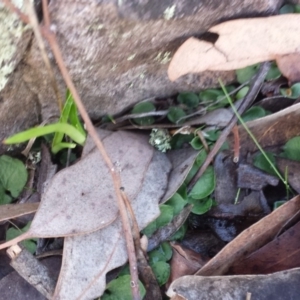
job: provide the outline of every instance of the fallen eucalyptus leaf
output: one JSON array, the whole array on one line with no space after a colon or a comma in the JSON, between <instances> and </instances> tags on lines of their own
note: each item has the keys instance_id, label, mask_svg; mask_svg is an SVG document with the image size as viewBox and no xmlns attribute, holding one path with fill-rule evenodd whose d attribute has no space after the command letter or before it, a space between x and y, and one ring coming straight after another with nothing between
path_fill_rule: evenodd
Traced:
<instances>
[{"instance_id":1,"label":"fallen eucalyptus leaf","mask_svg":"<svg viewBox=\"0 0 300 300\"><path fill-rule=\"evenodd\" d=\"M168 74L171 82L186 74L191 73L197 73L209 70L230 70L239 69L260 62L273 60L278 57L299 51L300 37L300 30L299 25L300 19L300 15L294 14L281 15L261 18L243 19L228 21L212 27L209 32L219 35L217 41L213 44L203 40L199 40L192 37L182 44L174 55L169 65Z\"/></svg>"}]
</instances>

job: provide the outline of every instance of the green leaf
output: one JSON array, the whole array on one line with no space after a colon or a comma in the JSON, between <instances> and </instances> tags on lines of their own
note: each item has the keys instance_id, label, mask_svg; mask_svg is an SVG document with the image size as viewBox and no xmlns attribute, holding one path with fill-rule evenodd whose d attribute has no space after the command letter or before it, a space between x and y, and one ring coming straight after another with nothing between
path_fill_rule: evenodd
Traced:
<instances>
[{"instance_id":1,"label":"green leaf","mask_svg":"<svg viewBox=\"0 0 300 300\"><path fill-rule=\"evenodd\" d=\"M290 4L285 4L287 5L284 5L280 8L279 13L280 14L287 14L294 13L295 11L295 9L294 5Z\"/></svg>"},{"instance_id":2,"label":"green leaf","mask_svg":"<svg viewBox=\"0 0 300 300\"><path fill-rule=\"evenodd\" d=\"M101 300L132 300L131 286L130 281L131 283L131 279L130 275L125 275L117 278L108 283L106 292L101 296ZM146 291L142 283L139 280L139 287L141 294L141 299L146 295Z\"/></svg>"},{"instance_id":3,"label":"green leaf","mask_svg":"<svg viewBox=\"0 0 300 300\"><path fill-rule=\"evenodd\" d=\"M210 210L213 204L213 200L210 198L204 198L206 199L198 200L192 200L193 204L192 213L199 215L201 215L205 213Z\"/></svg>"},{"instance_id":4,"label":"green leaf","mask_svg":"<svg viewBox=\"0 0 300 300\"><path fill-rule=\"evenodd\" d=\"M202 103L203 102L211 101L213 102L217 100L219 96L223 97L224 95L224 93L219 89L209 89L202 91L199 93L199 97Z\"/></svg>"},{"instance_id":5,"label":"green leaf","mask_svg":"<svg viewBox=\"0 0 300 300\"><path fill-rule=\"evenodd\" d=\"M283 147L284 152L283 153L284 157L292 160L299 161L300 161L300 136L290 139Z\"/></svg>"},{"instance_id":6,"label":"green leaf","mask_svg":"<svg viewBox=\"0 0 300 300\"><path fill-rule=\"evenodd\" d=\"M253 161L253 165L258 168L272 175L277 176L276 172L274 170L266 159L265 156L261 153L260 153L254 157ZM269 152L265 152L265 153L274 166L276 166L276 162L275 158L273 154Z\"/></svg>"},{"instance_id":7,"label":"green leaf","mask_svg":"<svg viewBox=\"0 0 300 300\"><path fill-rule=\"evenodd\" d=\"M296 4L295 7L295 13L300 13L300 4Z\"/></svg>"},{"instance_id":8,"label":"green leaf","mask_svg":"<svg viewBox=\"0 0 300 300\"><path fill-rule=\"evenodd\" d=\"M184 223L170 238L171 241L178 240L182 240L184 237L188 227L187 223Z\"/></svg>"},{"instance_id":9,"label":"green leaf","mask_svg":"<svg viewBox=\"0 0 300 300\"><path fill-rule=\"evenodd\" d=\"M163 261L165 262L170 260L172 256L172 249L169 243L165 242L160 245L160 246L148 253L149 257L149 261L152 265L153 264L159 261Z\"/></svg>"},{"instance_id":10,"label":"green leaf","mask_svg":"<svg viewBox=\"0 0 300 300\"><path fill-rule=\"evenodd\" d=\"M17 229L12 227L7 230L6 233L6 241L12 240L13 239L19 236L24 233L29 229L31 222L29 222L26 226L21 229ZM36 239L29 239L21 242L24 247L31 253L33 254L36 250L36 242L35 244Z\"/></svg>"},{"instance_id":11,"label":"green leaf","mask_svg":"<svg viewBox=\"0 0 300 300\"><path fill-rule=\"evenodd\" d=\"M220 130L209 130L211 131L204 132L204 135L205 139L209 140L209 141L213 142L217 141L221 133Z\"/></svg>"},{"instance_id":12,"label":"green leaf","mask_svg":"<svg viewBox=\"0 0 300 300\"><path fill-rule=\"evenodd\" d=\"M164 285L168 281L170 274L170 266L168 263L161 261L160 261L150 265L156 277L157 281L159 285L160 286Z\"/></svg>"},{"instance_id":13,"label":"green leaf","mask_svg":"<svg viewBox=\"0 0 300 300\"><path fill-rule=\"evenodd\" d=\"M181 149L185 143L187 144L193 139L194 135L192 134L187 134L189 135L183 134L177 134L173 136L170 143L172 149Z\"/></svg>"},{"instance_id":14,"label":"green leaf","mask_svg":"<svg viewBox=\"0 0 300 300\"><path fill-rule=\"evenodd\" d=\"M237 81L241 84L245 83L246 82L252 78L256 73L258 71L259 65L260 64L256 64L251 66L250 66L240 69L236 70Z\"/></svg>"},{"instance_id":15,"label":"green leaf","mask_svg":"<svg viewBox=\"0 0 300 300\"><path fill-rule=\"evenodd\" d=\"M249 86L246 86L244 87L238 91L235 98L237 99L235 100L237 100L241 99L245 97L249 90Z\"/></svg>"},{"instance_id":16,"label":"green leaf","mask_svg":"<svg viewBox=\"0 0 300 300\"><path fill-rule=\"evenodd\" d=\"M24 142L29 140L32 138L34 138L57 132L61 132L69 136L72 140L81 145L83 145L85 141L86 137L79 131L74 127L72 125L60 123L59 122L54 124L43 126L45 127L38 127L32 128L12 136L4 141L5 144L16 144Z\"/></svg>"},{"instance_id":17,"label":"green leaf","mask_svg":"<svg viewBox=\"0 0 300 300\"><path fill-rule=\"evenodd\" d=\"M149 102L142 102L137 104L133 107L133 108L131 112L133 114L137 114L151 112L156 110L156 109L153 103ZM155 121L154 117L151 116L149 117L135 118L133 119L135 123L142 126L149 125L153 124Z\"/></svg>"},{"instance_id":18,"label":"green leaf","mask_svg":"<svg viewBox=\"0 0 300 300\"><path fill-rule=\"evenodd\" d=\"M18 197L21 192L23 189L27 181L27 177L28 177L27 171L24 165L20 160L12 158L8 156L4 155L3 154L0 158L0 181L2 185L5 190L9 191L14 198Z\"/></svg>"},{"instance_id":19,"label":"green leaf","mask_svg":"<svg viewBox=\"0 0 300 300\"><path fill-rule=\"evenodd\" d=\"M191 142L190 143L192 147L196 150L200 150L204 147L203 146L202 142L198 136L195 136Z\"/></svg>"},{"instance_id":20,"label":"green leaf","mask_svg":"<svg viewBox=\"0 0 300 300\"><path fill-rule=\"evenodd\" d=\"M190 171L185 180L185 184L188 184L190 182L197 172L199 168L200 168L207 156L206 152L202 150L198 155Z\"/></svg>"},{"instance_id":21,"label":"green leaf","mask_svg":"<svg viewBox=\"0 0 300 300\"><path fill-rule=\"evenodd\" d=\"M257 106L253 106L245 112L242 116L243 121L246 122L250 121L266 116L266 111L261 107Z\"/></svg>"},{"instance_id":22,"label":"green leaf","mask_svg":"<svg viewBox=\"0 0 300 300\"><path fill-rule=\"evenodd\" d=\"M183 199L181 195L179 193L175 193L166 203L168 205L172 206L174 211L174 215L178 215L186 204L187 204L187 201Z\"/></svg>"},{"instance_id":23,"label":"green leaf","mask_svg":"<svg viewBox=\"0 0 300 300\"><path fill-rule=\"evenodd\" d=\"M268 80L273 80L279 78L281 75L281 73L275 62L274 61L271 65L270 69L267 74L265 79Z\"/></svg>"},{"instance_id":24,"label":"green leaf","mask_svg":"<svg viewBox=\"0 0 300 300\"><path fill-rule=\"evenodd\" d=\"M288 201L286 201L280 200L282 201L278 201L274 202L273 206L273 210L277 209L278 208L287 202Z\"/></svg>"},{"instance_id":25,"label":"green leaf","mask_svg":"<svg viewBox=\"0 0 300 300\"><path fill-rule=\"evenodd\" d=\"M187 106L189 108L194 108L198 106L200 100L199 100L198 96L194 93L188 92L184 92L186 93L180 93L177 98L178 102L183 104Z\"/></svg>"},{"instance_id":26,"label":"green leaf","mask_svg":"<svg viewBox=\"0 0 300 300\"><path fill-rule=\"evenodd\" d=\"M1 183L0 184L0 205L8 204L12 202L13 200L13 198L8 195L5 190Z\"/></svg>"},{"instance_id":27,"label":"green leaf","mask_svg":"<svg viewBox=\"0 0 300 300\"><path fill-rule=\"evenodd\" d=\"M209 166L201 177L196 183L189 195L191 198L200 200L205 198L213 192L215 188L215 177L214 170L212 166Z\"/></svg>"},{"instance_id":28,"label":"green leaf","mask_svg":"<svg viewBox=\"0 0 300 300\"><path fill-rule=\"evenodd\" d=\"M162 227L166 225L172 220L174 215L174 211L173 207L172 207L168 205L162 204L164 205L160 205L160 209L161 213L159 217L156 220L157 228L158 228Z\"/></svg>"},{"instance_id":29,"label":"green leaf","mask_svg":"<svg viewBox=\"0 0 300 300\"><path fill-rule=\"evenodd\" d=\"M158 229L161 227L165 226L167 224L172 220L174 215L174 210L172 206L166 205L162 204L164 205L160 205L160 212L161 212L159 217L148 225L147 227L143 229L142 233L149 237L150 236Z\"/></svg>"},{"instance_id":30,"label":"green leaf","mask_svg":"<svg viewBox=\"0 0 300 300\"><path fill-rule=\"evenodd\" d=\"M183 183L177 191L177 192L185 201L187 198L187 187L185 183Z\"/></svg>"},{"instance_id":31,"label":"green leaf","mask_svg":"<svg viewBox=\"0 0 300 300\"><path fill-rule=\"evenodd\" d=\"M296 99L300 97L300 83L296 83L292 85L291 88L284 88L280 89L281 94L284 96L294 99Z\"/></svg>"},{"instance_id":32,"label":"green leaf","mask_svg":"<svg viewBox=\"0 0 300 300\"><path fill-rule=\"evenodd\" d=\"M183 120L179 122L177 121L179 120L183 117L187 115L186 114L183 109L182 109L178 107L170 107L167 116L170 122L171 121L173 123L179 124L183 122L185 120Z\"/></svg>"}]
</instances>

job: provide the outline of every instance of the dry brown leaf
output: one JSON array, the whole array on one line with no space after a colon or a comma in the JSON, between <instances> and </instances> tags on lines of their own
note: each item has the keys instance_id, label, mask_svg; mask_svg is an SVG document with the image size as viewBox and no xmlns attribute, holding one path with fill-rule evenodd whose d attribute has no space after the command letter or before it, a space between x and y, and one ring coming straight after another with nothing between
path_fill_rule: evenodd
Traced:
<instances>
[{"instance_id":1,"label":"dry brown leaf","mask_svg":"<svg viewBox=\"0 0 300 300\"><path fill-rule=\"evenodd\" d=\"M209 70L231 70L238 69L260 62L277 59L277 57L293 53L300 51L300 15L294 14L286 14L282 15L261 18L241 19L225 22L210 28L209 32L220 35L214 44L194 38L190 38L182 44L174 55L170 63L168 71L169 78L173 81L182 76L189 73L197 73Z\"/></svg>"},{"instance_id":2,"label":"dry brown leaf","mask_svg":"<svg viewBox=\"0 0 300 300\"><path fill-rule=\"evenodd\" d=\"M297 224L290 228L288 230L278 237L277 237L269 243L255 252L245 259L237 264L234 264L230 270L230 274L268 274L293 268L300 267L300 221Z\"/></svg>"},{"instance_id":3,"label":"dry brown leaf","mask_svg":"<svg viewBox=\"0 0 300 300\"><path fill-rule=\"evenodd\" d=\"M1 205L0 208L0 222L6 220L12 219L17 217L29 214L34 212L38 209L39 205L39 203L24 203L22 204L13 204Z\"/></svg>"},{"instance_id":4,"label":"dry brown leaf","mask_svg":"<svg viewBox=\"0 0 300 300\"><path fill-rule=\"evenodd\" d=\"M300 81L300 53L293 53L291 54L286 55L282 56L279 56L276 60L277 65L281 72L289 81L291 83ZM298 51L300 51L299 48Z\"/></svg>"},{"instance_id":5,"label":"dry brown leaf","mask_svg":"<svg viewBox=\"0 0 300 300\"><path fill-rule=\"evenodd\" d=\"M267 275L250 275L228 276L214 276L208 277L188 275L180 278L173 282L166 294L173 299L176 295L180 295L183 299L190 300L218 300L222 299L231 300L238 300L251 299L255 300L260 299L274 299L278 300L293 299L299 299L300 268L290 270ZM250 298L246 298L247 294L250 294Z\"/></svg>"},{"instance_id":6,"label":"dry brown leaf","mask_svg":"<svg viewBox=\"0 0 300 300\"><path fill-rule=\"evenodd\" d=\"M213 258L197 272L197 275L209 276L216 275L221 275L227 272L233 263L237 263L238 261L243 259L258 249L266 243L273 239L279 230L286 222L288 220L300 209L300 196L297 196L280 207L267 216L244 231L228 244Z\"/></svg>"},{"instance_id":7,"label":"dry brown leaf","mask_svg":"<svg viewBox=\"0 0 300 300\"><path fill-rule=\"evenodd\" d=\"M300 104L298 103L289 107L278 112L259 119L253 121L247 122L247 126L252 133L260 144L262 148L281 145L287 142L291 138L299 135L300 129L299 115L300 113ZM250 152L257 150L257 147L244 128L240 124L239 129L241 152L245 153ZM233 144L234 140L232 134L229 137L230 142Z\"/></svg>"}]
</instances>

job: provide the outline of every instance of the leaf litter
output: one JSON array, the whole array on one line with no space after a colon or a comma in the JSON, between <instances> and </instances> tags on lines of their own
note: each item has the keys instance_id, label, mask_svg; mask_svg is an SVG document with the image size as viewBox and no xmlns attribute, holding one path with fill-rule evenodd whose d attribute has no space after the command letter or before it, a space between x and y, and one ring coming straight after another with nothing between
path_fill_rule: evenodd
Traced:
<instances>
[{"instance_id":1,"label":"leaf litter","mask_svg":"<svg viewBox=\"0 0 300 300\"><path fill-rule=\"evenodd\" d=\"M30 230L21 238L37 236L44 237L65 236L63 264L54 295L55 299L84 298L93 298L102 294L105 288L105 278L108 271L124 264L127 260L126 246L116 204L114 193L108 169L95 149L89 138L79 163L58 173L51 182L44 194L40 208L37 213ZM167 156L154 150L148 144L147 138L141 135L121 132L113 133L99 130L99 134L114 163L116 169L120 172L125 191L130 199L141 230L159 215L158 203L164 203L177 191L188 174L197 156L193 150L185 149L169 152ZM222 274L235 265L239 266L240 260L249 261L246 256L274 237L275 231L287 220L275 218L281 208L284 216L287 209L298 201L297 197L245 231L231 242L197 273L202 274ZM264 174L243 161L242 166L246 166L250 173L241 173L236 167L233 171L225 167L223 176L224 180L235 172L239 180L239 184L233 183L230 188L231 196L227 196L228 203L221 203L220 199L226 186L218 189L218 184L222 182L217 175L217 185L215 193L219 193L219 209L223 207L223 212L246 215L254 211L253 204L257 209L265 199L262 190L265 184L260 184L265 180L267 185L278 180L272 176ZM261 119L247 123L259 140L263 147L276 146L285 142L293 136L298 129L295 120L299 110L297 104L267 117L262 109ZM225 126L233 115L231 109L218 108L207 113L196 121L208 125ZM297 69L290 71L297 54L286 54L285 50L278 51L275 56L280 66L279 58L282 58L280 68L291 83L298 80ZM297 190L296 173L297 163L278 158L279 168L283 174L288 165L288 175L290 184ZM242 149L244 153L255 150L253 143L247 136L243 127L239 126ZM245 20L235 20L212 27L211 32L217 31L220 36L218 42L222 41L222 35L226 30L226 26L236 25ZM238 194L243 201L235 204L229 203L242 186L253 191L249 195ZM175 281L169 291L176 286L177 291L186 286L196 278ZM231 68L236 59L241 66L250 62L244 62L243 57L228 58L229 64L217 65L226 68ZM247 181L254 173L262 178L248 186ZM273 22L272 18L253 19L248 23ZM169 223L164 232L170 232L179 226ZM263 61L256 51L253 60ZM298 94L296 84L292 95L295 99ZM290 210L285 217L293 218ZM199 72L199 68L191 70L187 72ZM223 41L224 48L219 47L225 51L227 46ZM290 89L282 89L287 95ZM217 166L217 156L214 167L216 172ZM253 239L252 229L257 233ZM220 176L224 166L220 165ZM218 50L219 45L215 43L214 47ZM288 124L280 128L287 120ZM189 267L184 272L190 273ZM266 53L273 57L274 53ZM168 238L169 233L161 241ZM228 139L233 143L233 137ZM148 204L154 200L154 205ZM256 240L258 235L262 240ZM272 247L270 243L265 247ZM276 16L277 23L280 18Z\"/></svg>"}]
</instances>

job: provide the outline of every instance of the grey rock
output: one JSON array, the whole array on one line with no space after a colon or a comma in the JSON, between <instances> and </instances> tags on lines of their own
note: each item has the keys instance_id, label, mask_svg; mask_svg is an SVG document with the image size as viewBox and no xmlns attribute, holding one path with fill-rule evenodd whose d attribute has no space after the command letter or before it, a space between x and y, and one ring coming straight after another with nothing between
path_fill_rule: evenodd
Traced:
<instances>
[{"instance_id":1,"label":"grey rock","mask_svg":"<svg viewBox=\"0 0 300 300\"><path fill-rule=\"evenodd\" d=\"M235 72L207 72L197 75L188 75L173 83L168 80L166 71L172 55L183 41L190 36L200 36L211 26L224 20L249 16L271 15L277 11L284 0L228 0L224 1L210 0L168 0L164 1L152 0L88 0L64 1L52 0L49 5L52 27L56 30L57 37L66 65L91 117L97 119L107 113L112 114L120 113L133 104L150 97L166 97L182 91L196 91L216 85L219 77L226 83L233 80ZM12 71L6 75L5 87L0 87L0 139L36 124L40 121L59 114L54 94L36 42L31 34L23 35L16 41L9 41L17 46L16 54L10 58ZM48 51L62 95L65 93L65 86L58 70L53 55ZM4 25L6 18L0 18L0 32ZM5 149L1 145L0 154ZM0 66L4 65L1 59Z\"/></svg>"}]
</instances>

